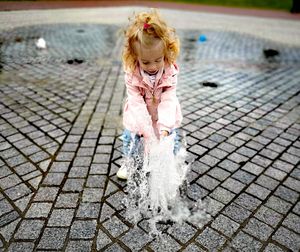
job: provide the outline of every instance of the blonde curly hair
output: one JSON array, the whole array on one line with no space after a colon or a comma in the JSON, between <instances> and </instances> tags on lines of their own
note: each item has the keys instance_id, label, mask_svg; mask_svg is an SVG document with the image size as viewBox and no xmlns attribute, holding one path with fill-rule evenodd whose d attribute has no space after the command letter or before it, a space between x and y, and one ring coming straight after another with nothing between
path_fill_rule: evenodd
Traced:
<instances>
[{"instance_id":1,"label":"blonde curly hair","mask_svg":"<svg viewBox=\"0 0 300 252\"><path fill-rule=\"evenodd\" d=\"M166 23L162 19L159 14L157 10L153 9L148 12L142 12L134 16L134 20L129 19L130 22L129 25L125 31L125 43L122 57L124 69L127 70L134 71L138 61L137 58L136 45L137 41L140 45L148 46L153 44L155 40L159 39L163 42L164 50L164 59L166 63L170 65L175 63L177 57L179 53L180 47L180 43L178 37L176 36L175 29L168 27Z\"/></svg>"}]
</instances>

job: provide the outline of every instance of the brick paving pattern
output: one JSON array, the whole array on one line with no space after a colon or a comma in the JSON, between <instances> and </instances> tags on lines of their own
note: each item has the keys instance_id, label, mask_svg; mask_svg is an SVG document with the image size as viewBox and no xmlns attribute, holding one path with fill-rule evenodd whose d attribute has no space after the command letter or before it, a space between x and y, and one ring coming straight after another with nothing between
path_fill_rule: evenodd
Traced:
<instances>
[{"instance_id":1,"label":"brick paving pattern","mask_svg":"<svg viewBox=\"0 0 300 252\"><path fill-rule=\"evenodd\" d=\"M187 223L164 226L164 245L147 235L149 230L144 220L135 226L124 217L124 209L120 201L125 197L124 189L126 183L117 179L115 174L120 165L121 155L122 107L125 91L122 68L120 60L121 41L118 34L119 26L98 24L53 24L44 26L35 25L1 31L0 84L0 250L9 251L275 251L300 251L300 206L299 202L300 184L300 143L299 139L300 125L300 47L277 43L253 36L226 31L200 30L179 30L182 46L178 95L182 105L184 117L181 133L186 132L187 147L192 168L188 176L189 183L188 196L191 201L203 198L212 217L204 223ZM33 42L39 37L44 37L48 44L48 50L37 50ZM272 48L280 52L279 56L266 58L262 50ZM204 33L208 39L204 44L197 41L199 35ZM217 87L210 87L209 83L214 83Z\"/></svg>"}]
</instances>

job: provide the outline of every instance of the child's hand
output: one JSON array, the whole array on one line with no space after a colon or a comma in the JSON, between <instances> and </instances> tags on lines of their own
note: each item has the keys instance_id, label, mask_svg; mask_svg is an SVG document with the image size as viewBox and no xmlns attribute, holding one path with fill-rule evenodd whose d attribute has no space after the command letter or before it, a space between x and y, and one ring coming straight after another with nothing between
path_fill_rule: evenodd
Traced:
<instances>
[{"instance_id":1,"label":"child's hand","mask_svg":"<svg viewBox=\"0 0 300 252\"><path fill-rule=\"evenodd\" d=\"M161 132L161 138L165 137L169 135L169 132L165 130L164 130L162 131Z\"/></svg>"}]
</instances>

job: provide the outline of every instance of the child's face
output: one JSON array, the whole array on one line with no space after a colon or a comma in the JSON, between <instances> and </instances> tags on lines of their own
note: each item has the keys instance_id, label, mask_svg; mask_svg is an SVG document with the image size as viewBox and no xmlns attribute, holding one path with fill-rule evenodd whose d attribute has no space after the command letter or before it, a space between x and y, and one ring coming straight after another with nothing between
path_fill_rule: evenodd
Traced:
<instances>
[{"instance_id":1,"label":"child's face","mask_svg":"<svg viewBox=\"0 0 300 252\"><path fill-rule=\"evenodd\" d=\"M143 70L149 74L156 74L164 65L164 51L163 42L160 40L156 40L152 45L148 46L143 45L139 45L137 49L137 56L140 66Z\"/></svg>"}]
</instances>

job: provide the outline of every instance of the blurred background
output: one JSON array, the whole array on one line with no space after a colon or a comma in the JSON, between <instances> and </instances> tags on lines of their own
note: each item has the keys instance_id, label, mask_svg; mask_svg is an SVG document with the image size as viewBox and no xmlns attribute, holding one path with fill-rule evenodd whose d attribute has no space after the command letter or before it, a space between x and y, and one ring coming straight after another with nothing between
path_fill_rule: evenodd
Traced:
<instances>
[{"instance_id":1,"label":"blurred background","mask_svg":"<svg viewBox=\"0 0 300 252\"><path fill-rule=\"evenodd\" d=\"M141 4L152 3L157 5L162 4L171 3L188 4L207 5L229 7L249 8L262 9L278 10L287 11L294 13L298 13L300 10L300 0L159 0L138 1L118 0L95 0L91 1L69 0L36 0L32 1L0 0L2 10L5 3L6 10L22 8L20 7L25 6L29 8L39 7L37 5L38 3L41 8L41 5L46 4L53 4L52 7L56 9L58 3L64 3L68 6L73 3L73 7L80 6L111 5L124 5Z\"/></svg>"}]
</instances>

